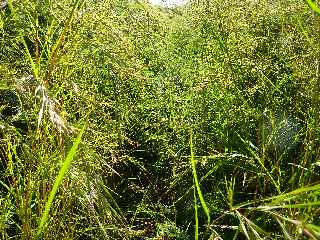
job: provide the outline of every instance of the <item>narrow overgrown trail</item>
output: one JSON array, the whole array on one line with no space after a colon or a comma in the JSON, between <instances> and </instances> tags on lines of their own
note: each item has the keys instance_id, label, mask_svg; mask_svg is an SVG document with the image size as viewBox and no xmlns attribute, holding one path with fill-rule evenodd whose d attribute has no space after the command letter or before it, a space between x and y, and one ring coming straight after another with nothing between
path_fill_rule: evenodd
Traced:
<instances>
[{"instance_id":1,"label":"narrow overgrown trail","mask_svg":"<svg viewBox=\"0 0 320 240\"><path fill-rule=\"evenodd\" d=\"M320 239L320 117L320 10L316 1L236 0L190 0L184 5L168 8L152 5L144 0L32 0L0 0L0 239L151 239L155 240L180 239Z\"/></svg>"}]
</instances>

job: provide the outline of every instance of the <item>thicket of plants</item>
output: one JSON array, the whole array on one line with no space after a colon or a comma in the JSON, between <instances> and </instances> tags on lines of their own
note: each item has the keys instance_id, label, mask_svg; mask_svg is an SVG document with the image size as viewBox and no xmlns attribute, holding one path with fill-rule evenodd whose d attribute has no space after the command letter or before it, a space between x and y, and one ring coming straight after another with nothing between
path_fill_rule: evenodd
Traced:
<instances>
[{"instance_id":1,"label":"thicket of plants","mask_svg":"<svg viewBox=\"0 0 320 240\"><path fill-rule=\"evenodd\" d=\"M197 0L180 7L169 9L153 6L144 1L106 0L64 0L60 1L42 0L7 0L0 3L0 239L319 239L320 148L319 113L320 107L319 16L303 1L275 1Z\"/></svg>"}]
</instances>

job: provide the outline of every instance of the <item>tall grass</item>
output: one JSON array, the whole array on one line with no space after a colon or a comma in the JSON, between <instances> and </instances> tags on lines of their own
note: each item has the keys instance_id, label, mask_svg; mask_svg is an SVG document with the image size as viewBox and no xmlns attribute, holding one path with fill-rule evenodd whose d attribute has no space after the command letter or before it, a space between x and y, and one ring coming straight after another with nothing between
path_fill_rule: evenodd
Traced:
<instances>
[{"instance_id":1,"label":"tall grass","mask_svg":"<svg viewBox=\"0 0 320 240\"><path fill-rule=\"evenodd\" d=\"M194 155L193 146L192 136L192 132L190 132L190 157L192 169L195 186L196 191L197 189L197 194L200 200L200 202L205 213L207 217L208 221L209 224L210 222L210 215L209 210L207 206L201 191L198 179L197 172L196 168L197 162ZM197 209L195 209L196 213L197 215Z\"/></svg>"},{"instance_id":2,"label":"tall grass","mask_svg":"<svg viewBox=\"0 0 320 240\"><path fill-rule=\"evenodd\" d=\"M190 1L187 5L171 9L164 9L139 1L108 0L98 1L85 0L31 1L9 1L0 13L0 239L29 239L37 237L44 239L281 239L319 239L319 233L319 96L319 23L318 8L315 2L279 1ZM74 134L86 118L86 132L83 128L74 141Z\"/></svg>"},{"instance_id":3,"label":"tall grass","mask_svg":"<svg viewBox=\"0 0 320 240\"><path fill-rule=\"evenodd\" d=\"M49 214L55 195L56 195L65 175L70 167L71 164L77 151L79 145L81 141L81 138L84 132L85 128L84 126L82 129L75 140L72 146L72 147L68 153L65 160L62 165L58 175L56 178L48 199L46 202L44 210L38 227L36 237L40 237L44 229L44 227L48 219Z\"/></svg>"}]
</instances>

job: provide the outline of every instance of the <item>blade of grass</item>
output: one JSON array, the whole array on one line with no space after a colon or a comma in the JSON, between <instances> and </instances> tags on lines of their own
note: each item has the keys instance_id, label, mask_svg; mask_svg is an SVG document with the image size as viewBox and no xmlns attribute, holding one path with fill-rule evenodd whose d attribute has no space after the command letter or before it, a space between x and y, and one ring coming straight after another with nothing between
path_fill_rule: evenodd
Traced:
<instances>
[{"instance_id":1,"label":"blade of grass","mask_svg":"<svg viewBox=\"0 0 320 240\"><path fill-rule=\"evenodd\" d=\"M49 83L50 80L53 72L56 65L56 60L58 53L59 49L63 46L64 42L70 27L71 27L73 18L75 14L76 10L78 6L82 6L83 0L76 0L73 4L72 9L70 13L65 22L63 29L59 35L57 39L53 44L50 50L50 46L49 49L49 54L48 63L47 61L48 67L47 65L48 70L46 75L45 78L45 83ZM49 43L48 41L47 44Z\"/></svg>"},{"instance_id":2,"label":"blade of grass","mask_svg":"<svg viewBox=\"0 0 320 240\"><path fill-rule=\"evenodd\" d=\"M305 0L307 4L308 4L310 8L318 14L320 15L320 8L316 5L314 1L310 0Z\"/></svg>"},{"instance_id":3,"label":"blade of grass","mask_svg":"<svg viewBox=\"0 0 320 240\"><path fill-rule=\"evenodd\" d=\"M275 187L278 193L280 193L281 192L279 184L278 185L274 179L271 174L265 166L263 162L262 162L260 158L248 145L247 141L246 141L237 133L238 136L243 143L245 143L246 146L248 151L249 151L254 158L259 164L263 170Z\"/></svg>"},{"instance_id":4,"label":"blade of grass","mask_svg":"<svg viewBox=\"0 0 320 240\"><path fill-rule=\"evenodd\" d=\"M194 201L195 217L195 240L198 240L198 238L199 232L198 234L199 228L198 213L197 200L196 196L196 192L194 188Z\"/></svg>"},{"instance_id":5,"label":"blade of grass","mask_svg":"<svg viewBox=\"0 0 320 240\"><path fill-rule=\"evenodd\" d=\"M70 13L66 21L63 29L56 41L52 48L50 57L49 58L49 64L54 59L57 53L57 51L63 43L63 42L71 23L76 9L79 4L80 0L76 0Z\"/></svg>"},{"instance_id":6,"label":"blade of grass","mask_svg":"<svg viewBox=\"0 0 320 240\"><path fill-rule=\"evenodd\" d=\"M63 163L58 175L56 179L55 180L53 187L51 191L48 199L45 205L45 208L37 230L36 237L40 237L41 233L42 234L43 230L48 218L50 210L51 207L55 196L62 182L64 177L68 170L77 151L79 145L81 141L81 138L84 132L85 126L84 126L78 135L71 148L64 162Z\"/></svg>"},{"instance_id":7,"label":"blade of grass","mask_svg":"<svg viewBox=\"0 0 320 240\"><path fill-rule=\"evenodd\" d=\"M312 230L313 233L319 238L320 238L320 226L319 226L312 224L306 224L306 227L308 227L308 229Z\"/></svg>"},{"instance_id":8,"label":"blade of grass","mask_svg":"<svg viewBox=\"0 0 320 240\"><path fill-rule=\"evenodd\" d=\"M284 237L286 237L286 239L290 240L294 240L293 239L290 234L287 230L284 224L277 216L276 219L280 226L284 234Z\"/></svg>"},{"instance_id":9,"label":"blade of grass","mask_svg":"<svg viewBox=\"0 0 320 240\"><path fill-rule=\"evenodd\" d=\"M273 201L272 204L278 204L276 203L287 201L299 196L300 196L300 194L316 191L320 190L320 184L318 183L319 184L310 185L299 188L292 191L288 193L286 193L271 197L259 200L261 201L259 202ZM248 202L234 206L234 208L241 208L257 203L254 201L250 201Z\"/></svg>"},{"instance_id":10,"label":"blade of grass","mask_svg":"<svg viewBox=\"0 0 320 240\"><path fill-rule=\"evenodd\" d=\"M261 238L259 234L259 233L266 236L268 239L272 239L271 238L270 234L261 228L249 219L246 217L242 215L242 216L247 223L250 228L254 234L254 235L258 234L257 239L260 238Z\"/></svg>"},{"instance_id":11,"label":"blade of grass","mask_svg":"<svg viewBox=\"0 0 320 240\"><path fill-rule=\"evenodd\" d=\"M10 10L14 20L15 19L18 18L16 16L16 12L14 8L12 2L13 4L13 0L8 0L7 4L8 2L8 6Z\"/></svg>"},{"instance_id":12,"label":"blade of grass","mask_svg":"<svg viewBox=\"0 0 320 240\"><path fill-rule=\"evenodd\" d=\"M192 133L191 131L190 138L190 144L191 158L190 156L191 163L194 179L194 180L196 187L197 191L200 201L201 204L203 209L204 209L206 216L207 214L208 223L210 223L210 218L209 209L208 209L204 199L199 185L196 168L196 160L194 156L193 148Z\"/></svg>"},{"instance_id":13,"label":"blade of grass","mask_svg":"<svg viewBox=\"0 0 320 240\"><path fill-rule=\"evenodd\" d=\"M290 223L301 229L303 231L299 233L302 234L302 232L310 238L308 239L319 239L319 232L317 232L317 229L320 229L320 227L312 224L307 224L301 221L295 219L291 219L283 216L273 211L266 211L266 212L275 217L281 219L286 222Z\"/></svg>"},{"instance_id":14,"label":"blade of grass","mask_svg":"<svg viewBox=\"0 0 320 240\"><path fill-rule=\"evenodd\" d=\"M243 221L241 214L236 210L235 212L239 220L240 226L244 235L245 235L248 240L250 240L250 238L247 230Z\"/></svg>"},{"instance_id":15,"label":"blade of grass","mask_svg":"<svg viewBox=\"0 0 320 240\"><path fill-rule=\"evenodd\" d=\"M304 208L313 206L317 206L320 205L320 201L316 201L316 202L303 203L297 204L278 205L279 206L263 206L255 208L255 209L260 210L258 209L269 210L275 209L288 208ZM252 208L247 208L250 209L254 209Z\"/></svg>"},{"instance_id":16,"label":"blade of grass","mask_svg":"<svg viewBox=\"0 0 320 240\"><path fill-rule=\"evenodd\" d=\"M33 74L36 80L40 79L39 78L39 67L35 61L33 59L30 52L23 35L21 36L21 40L23 44L25 49L25 53L30 63L32 68Z\"/></svg>"}]
</instances>

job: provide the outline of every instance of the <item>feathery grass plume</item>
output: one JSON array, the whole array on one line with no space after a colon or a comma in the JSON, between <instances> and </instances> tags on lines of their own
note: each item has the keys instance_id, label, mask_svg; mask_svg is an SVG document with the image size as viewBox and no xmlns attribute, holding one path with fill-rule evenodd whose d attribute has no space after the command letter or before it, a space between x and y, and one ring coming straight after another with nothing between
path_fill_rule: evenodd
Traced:
<instances>
[{"instance_id":1,"label":"feathery grass plume","mask_svg":"<svg viewBox=\"0 0 320 240\"><path fill-rule=\"evenodd\" d=\"M34 90L38 84L37 83L34 76L31 74L28 75L18 79L15 79L15 85L18 91L22 93L36 92Z\"/></svg>"},{"instance_id":2,"label":"feathery grass plume","mask_svg":"<svg viewBox=\"0 0 320 240\"><path fill-rule=\"evenodd\" d=\"M8 1L6 0L2 0L0 4L0 9L1 9L5 8L8 4Z\"/></svg>"},{"instance_id":3,"label":"feathery grass plume","mask_svg":"<svg viewBox=\"0 0 320 240\"><path fill-rule=\"evenodd\" d=\"M37 126L38 130L40 128L42 119L45 111L46 111L47 105L49 101L49 99L47 95L47 93L44 86L43 85L39 85L35 90L35 96L40 98L40 105L41 103L40 109L38 115L38 119Z\"/></svg>"},{"instance_id":4,"label":"feathery grass plume","mask_svg":"<svg viewBox=\"0 0 320 240\"><path fill-rule=\"evenodd\" d=\"M57 110L56 109L55 104L56 104L54 100L48 97L47 91L43 85L39 85L36 89L35 92L35 96L36 96L41 99L40 100L40 105L41 103L40 109L38 115L38 119L37 128L39 129L41 125L42 120L45 113L47 112L49 116L49 118L51 122L55 128L60 134L63 133L72 133L72 129L66 121L59 115Z\"/></svg>"}]
</instances>

